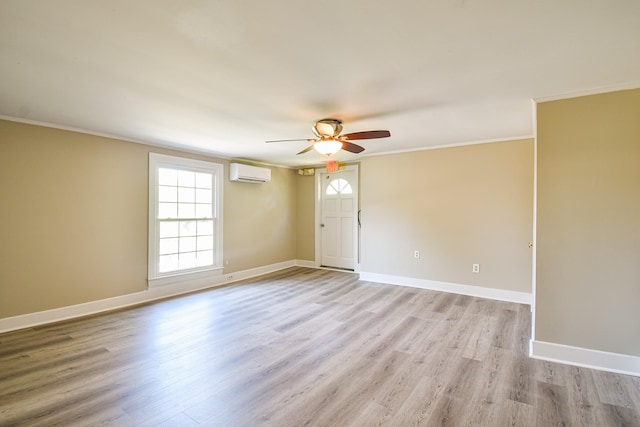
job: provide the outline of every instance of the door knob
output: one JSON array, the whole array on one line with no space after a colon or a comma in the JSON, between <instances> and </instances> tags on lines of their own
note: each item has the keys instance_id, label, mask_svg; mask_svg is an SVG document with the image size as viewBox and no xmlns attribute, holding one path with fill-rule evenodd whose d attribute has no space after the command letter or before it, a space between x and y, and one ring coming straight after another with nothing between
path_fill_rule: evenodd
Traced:
<instances>
[{"instance_id":1,"label":"door knob","mask_svg":"<svg viewBox=\"0 0 640 427\"><path fill-rule=\"evenodd\" d=\"M528 245L529 248L532 248L533 247L533 243L531 242L529 242Z\"/></svg>"},{"instance_id":2,"label":"door knob","mask_svg":"<svg viewBox=\"0 0 640 427\"><path fill-rule=\"evenodd\" d=\"M321 227L325 227L325 224L321 223L323 224L320 224Z\"/></svg>"}]
</instances>

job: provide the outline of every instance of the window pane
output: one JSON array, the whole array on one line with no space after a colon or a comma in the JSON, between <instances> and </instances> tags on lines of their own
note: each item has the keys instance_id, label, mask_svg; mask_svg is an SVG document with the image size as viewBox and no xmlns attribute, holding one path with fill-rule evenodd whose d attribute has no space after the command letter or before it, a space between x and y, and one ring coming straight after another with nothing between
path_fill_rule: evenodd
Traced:
<instances>
[{"instance_id":1,"label":"window pane","mask_svg":"<svg viewBox=\"0 0 640 427\"><path fill-rule=\"evenodd\" d=\"M158 218L176 218L177 216L177 204L175 203L159 203L158 206Z\"/></svg>"},{"instance_id":2,"label":"window pane","mask_svg":"<svg viewBox=\"0 0 640 427\"><path fill-rule=\"evenodd\" d=\"M178 259L178 255L164 255L159 257L159 262L158 269L160 273L168 272L177 270L179 266Z\"/></svg>"},{"instance_id":3,"label":"window pane","mask_svg":"<svg viewBox=\"0 0 640 427\"><path fill-rule=\"evenodd\" d=\"M178 237L179 224L175 221L161 221L160 224L160 238Z\"/></svg>"},{"instance_id":4,"label":"window pane","mask_svg":"<svg viewBox=\"0 0 640 427\"><path fill-rule=\"evenodd\" d=\"M179 171L178 172L178 186L185 187L194 187L195 185L195 172L181 170Z\"/></svg>"},{"instance_id":5,"label":"window pane","mask_svg":"<svg viewBox=\"0 0 640 427\"><path fill-rule=\"evenodd\" d=\"M195 186L199 188L210 189L212 188L212 174L206 173L196 173L195 175L195 179L196 181Z\"/></svg>"},{"instance_id":6,"label":"window pane","mask_svg":"<svg viewBox=\"0 0 640 427\"><path fill-rule=\"evenodd\" d=\"M161 255L174 254L178 254L178 238L160 238L159 253Z\"/></svg>"},{"instance_id":7,"label":"window pane","mask_svg":"<svg viewBox=\"0 0 640 427\"><path fill-rule=\"evenodd\" d=\"M183 252L194 252L196 249L196 237L180 237L179 240L179 249L181 256Z\"/></svg>"},{"instance_id":8,"label":"window pane","mask_svg":"<svg viewBox=\"0 0 640 427\"><path fill-rule=\"evenodd\" d=\"M179 269L184 269L193 268L197 266L196 263L196 254L195 252L192 252L188 253L181 253L179 256Z\"/></svg>"},{"instance_id":9,"label":"window pane","mask_svg":"<svg viewBox=\"0 0 640 427\"><path fill-rule=\"evenodd\" d=\"M210 189L196 189L195 192L195 202L198 203L211 203L212 199L212 193Z\"/></svg>"},{"instance_id":10,"label":"window pane","mask_svg":"<svg viewBox=\"0 0 640 427\"><path fill-rule=\"evenodd\" d=\"M163 168L158 168L158 184L162 185L177 186L177 170L173 169Z\"/></svg>"},{"instance_id":11,"label":"window pane","mask_svg":"<svg viewBox=\"0 0 640 427\"><path fill-rule=\"evenodd\" d=\"M181 237L186 236L196 236L196 221L180 221L180 235Z\"/></svg>"},{"instance_id":12,"label":"window pane","mask_svg":"<svg viewBox=\"0 0 640 427\"><path fill-rule=\"evenodd\" d=\"M195 206L194 204L186 203L179 203L178 206L178 218L193 218L195 215Z\"/></svg>"},{"instance_id":13,"label":"window pane","mask_svg":"<svg viewBox=\"0 0 640 427\"><path fill-rule=\"evenodd\" d=\"M211 204L196 204L195 207L195 218L211 218L212 216L212 208Z\"/></svg>"},{"instance_id":14,"label":"window pane","mask_svg":"<svg viewBox=\"0 0 640 427\"><path fill-rule=\"evenodd\" d=\"M203 266L212 265L213 263L213 251L198 251L196 254L196 263L198 267Z\"/></svg>"},{"instance_id":15,"label":"window pane","mask_svg":"<svg viewBox=\"0 0 640 427\"><path fill-rule=\"evenodd\" d=\"M177 187L167 186L159 186L158 197L158 202L177 202Z\"/></svg>"},{"instance_id":16,"label":"window pane","mask_svg":"<svg viewBox=\"0 0 640 427\"><path fill-rule=\"evenodd\" d=\"M194 203L195 201L195 190L192 188L178 187L178 200L179 202L188 203Z\"/></svg>"},{"instance_id":17,"label":"window pane","mask_svg":"<svg viewBox=\"0 0 640 427\"><path fill-rule=\"evenodd\" d=\"M213 249L213 236L198 236L197 239L197 250L200 251L205 250L209 250Z\"/></svg>"},{"instance_id":18,"label":"window pane","mask_svg":"<svg viewBox=\"0 0 640 427\"><path fill-rule=\"evenodd\" d=\"M205 221L197 221L197 234L200 235L212 235L213 233L213 221L209 220Z\"/></svg>"},{"instance_id":19,"label":"window pane","mask_svg":"<svg viewBox=\"0 0 640 427\"><path fill-rule=\"evenodd\" d=\"M340 178L334 180L330 182L327 188L326 193L328 195L335 195L339 193L346 194L352 194L352 189L350 185L346 180Z\"/></svg>"}]
</instances>

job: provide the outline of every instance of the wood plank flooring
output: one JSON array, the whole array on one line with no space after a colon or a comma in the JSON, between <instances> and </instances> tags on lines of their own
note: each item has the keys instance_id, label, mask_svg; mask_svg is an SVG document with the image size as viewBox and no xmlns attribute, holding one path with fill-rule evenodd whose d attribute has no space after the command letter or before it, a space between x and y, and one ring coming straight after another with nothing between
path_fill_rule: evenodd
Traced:
<instances>
[{"instance_id":1,"label":"wood plank flooring","mask_svg":"<svg viewBox=\"0 0 640 427\"><path fill-rule=\"evenodd\" d=\"M315 269L293 268L245 282L120 311L13 332L0 335L0 426L15 426L296 426L640 426L640 378L602 372L527 358L531 314L527 306L459 295L359 281L356 274Z\"/></svg>"}]
</instances>

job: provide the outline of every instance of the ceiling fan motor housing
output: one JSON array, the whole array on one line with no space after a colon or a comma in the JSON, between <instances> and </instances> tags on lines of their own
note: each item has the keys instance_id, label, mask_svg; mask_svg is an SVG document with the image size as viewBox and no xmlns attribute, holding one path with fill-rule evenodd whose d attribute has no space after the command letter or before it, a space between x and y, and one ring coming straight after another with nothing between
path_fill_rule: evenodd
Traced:
<instances>
[{"instance_id":1,"label":"ceiling fan motor housing","mask_svg":"<svg viewBox=\"0 0 640 427\"><path fill-rule=\"evenodd\" d=\"M316 136L322 139L335 138L341 134L343 128L341 120L337 119L329 118L317 120L312 129Z\"/></svg>"}]
</instances>

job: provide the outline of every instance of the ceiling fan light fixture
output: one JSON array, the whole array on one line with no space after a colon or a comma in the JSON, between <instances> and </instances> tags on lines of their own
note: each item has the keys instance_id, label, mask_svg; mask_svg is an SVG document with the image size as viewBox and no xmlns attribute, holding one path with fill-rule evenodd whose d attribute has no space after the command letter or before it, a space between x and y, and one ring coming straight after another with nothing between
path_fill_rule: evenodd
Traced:
<instances>
[{"instance_id":1,"label":"ceiling fan light fixture","mask_svg":"<svg viewBox=\"0 0 640 427\"><path fill-rule=\"evenodd\" d=\"M319 153L323 154L328 156L337 153L342 147L342 142L332 139L327 139L316 142L313 146Z\"/></svg>"}]
</instances>

